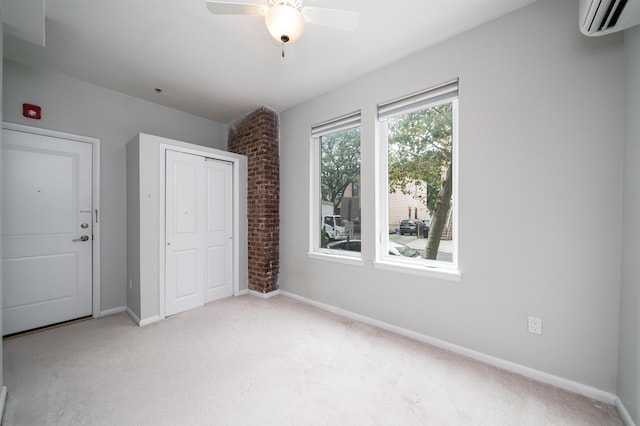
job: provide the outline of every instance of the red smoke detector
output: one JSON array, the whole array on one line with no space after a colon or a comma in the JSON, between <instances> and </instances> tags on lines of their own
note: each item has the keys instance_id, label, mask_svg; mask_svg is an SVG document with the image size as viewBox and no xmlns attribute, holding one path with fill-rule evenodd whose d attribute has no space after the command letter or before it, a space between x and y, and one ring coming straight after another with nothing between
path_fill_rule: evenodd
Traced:
<instances>
[{"instance_id":1,"label":"red smoke detector","mask_svg":"<svg viewBox=\"0 0 640 426\"><path fill-rule=\"evenodd\" d=\"M28 104L24 103L26 104L23 104L23 116L33 119L41 119L41 107L36 105Z\"/></svg>"}]
</instances>

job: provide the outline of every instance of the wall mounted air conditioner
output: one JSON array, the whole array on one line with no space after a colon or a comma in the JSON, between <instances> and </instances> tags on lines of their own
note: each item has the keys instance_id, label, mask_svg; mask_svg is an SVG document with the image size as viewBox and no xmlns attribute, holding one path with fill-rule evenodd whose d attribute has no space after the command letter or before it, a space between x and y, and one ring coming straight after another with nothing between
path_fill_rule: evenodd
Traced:
<instances>
[{"instance_id":1,"label":"wall mounted air conditioner","mask_svg":"<svg viewBox=\"0 0 640 426\"><path fill-rule=\"evenodd\" d=\"M640 24L640 0L580 0L580 29L582 33L588 36L598 36L620 31L638 24Z\"/></svg>"}]
</instances>

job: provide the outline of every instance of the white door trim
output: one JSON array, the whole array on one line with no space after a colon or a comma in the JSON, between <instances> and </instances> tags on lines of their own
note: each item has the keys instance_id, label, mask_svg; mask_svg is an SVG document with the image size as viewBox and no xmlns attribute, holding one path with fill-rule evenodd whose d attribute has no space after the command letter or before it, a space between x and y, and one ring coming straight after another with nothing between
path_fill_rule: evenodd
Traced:
<instances>
[{"instance_id":1,"label":"white door trim","mask_svg":"<svg viewBox=\"0 0 640 426\"><path fill-rule=\"evenodd\" d=\"M3 122L2 128L27 133L64 139L92 144L92 206L93 234L92 249L93 253L92 260L92 315L95 319L101 316L100 303L100 208L99 202L100 200L99 192L100 184L99 180L100 176L99 169L100 161L99 157L100 153L100 140L96 138L71 134L62 132L39 128L8 122Z\"/></svg>"},{"instance_id":2,"label":"white door trim","mask_svg":"<svg viewBox=\"0 0 640 426\"><path fill-rule=\"evenodd\" d=\"M166 225L165 210L166 200L165 196L166 186L166 151L168 150L201 156L203 157L232 163L233 167L233 213L234 217L233 224L233 245L232 249L233 257L233 264L232 268L233 280L233 296L240 296L239 286L240 272L240 220L242 219L237 216L240 211L240 160L234 157L203 150L182 147L182 146L160 143L159 168L160 173L159 180L159 260L159 308L158 310L160 319L166 318L166 272L165 268L166 264L166 249L165 245L166 237Z\"/></svg>"}]
</instances>

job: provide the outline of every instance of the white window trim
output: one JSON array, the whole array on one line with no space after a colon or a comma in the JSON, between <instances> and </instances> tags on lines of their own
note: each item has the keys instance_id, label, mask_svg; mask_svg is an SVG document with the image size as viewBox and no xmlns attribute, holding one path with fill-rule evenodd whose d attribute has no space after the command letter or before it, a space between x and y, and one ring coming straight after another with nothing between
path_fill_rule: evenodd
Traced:
<instances>
[{"instance_id":1,"label":"white window trim","mask_svg":"<svg viewBox=\"0 0 640 426\"><path fill-rule=\"evenodd\" d=\"M320 234L318 231L322 226L320 217L317 213L321 211L320 182L320 138L325 135L344 130L361 127L361 111L356 111L312 126L311 133L311 146L310 165L309 169L311 174L310 180L309 197L310 202L309 215L309 247L308 256L311 258L345 264L359 266L363 265L361 252L352 252L341 250L334 250L320 247ZM361 145L361 162L362 160L362 143Z\"/></svg>"},{"instance_id":2,"label":"white window trim","mask_svg":"<svg viewBox=\"0 0 640 426\"><path fill-rule=\"evenodd\" d=\"M431 260L403 259L389 255L388 244L388 152L388 118L401 114L387 115L378 119L378 135L376 143L377 166L376 177L378 200L376 204L376 240L374 268L403 272L453 281L461 281L462 274L459 268L458 253L459 228L458 224L459 208L459 190L458 127L459 115L458 96L454 98L437 99L433 102L400 112L404 114L450 102L453 103L453 177L453 224L455 231L453 237L453 253L452 262L444 262Z\"/></svg>"},{"instance_id":3,"label":"white window trim","mask_svg":"<svg viewBox=\"0 0 640 426\"><path fill-rule=\"evenodd\" d=\"M462 273L459 269L455 269L438 267L431 267L426 265L419 261L414 260L411 264L401 263L396 260L392 261L382 260L374 261L374 268L382 270L405 273L432 278L436 278L449 281L460 282L462 281Z\"/></svg>"},{"instance_id":4,"label":"white window trim","mask_svg":"<svg viewBox=\"0 0 640 426\"><path fill-rule=\"evenodd\" d=\"M308 253L308 256L313 259L338 263L349 265L363 267L363 262L361 256L358 256L358 253L354 252L347 252L340 250L320 249L317 251Z\"/></svg>"}]
</instances>

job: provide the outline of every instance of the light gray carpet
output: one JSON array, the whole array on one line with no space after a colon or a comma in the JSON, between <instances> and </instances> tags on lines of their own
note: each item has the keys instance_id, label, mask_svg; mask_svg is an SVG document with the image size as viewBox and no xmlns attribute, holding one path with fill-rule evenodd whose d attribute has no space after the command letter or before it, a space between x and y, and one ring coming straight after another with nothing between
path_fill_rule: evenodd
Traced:
<instances>
[{"instance_id":1,"label":"light gray carpet","mask_svg":"<svg viewBox=\"0 0 640 426\"><path fill-rule=\"evenodd\" d=\"M4 342L4 369L8 395L3 424L10 425L599 425L623 425L622 421L614 408L364 324L354 322L280 296L266 300L247 296L222 300L140 329L123 314L92 320Z\"/></svg>"}]
</instances>

